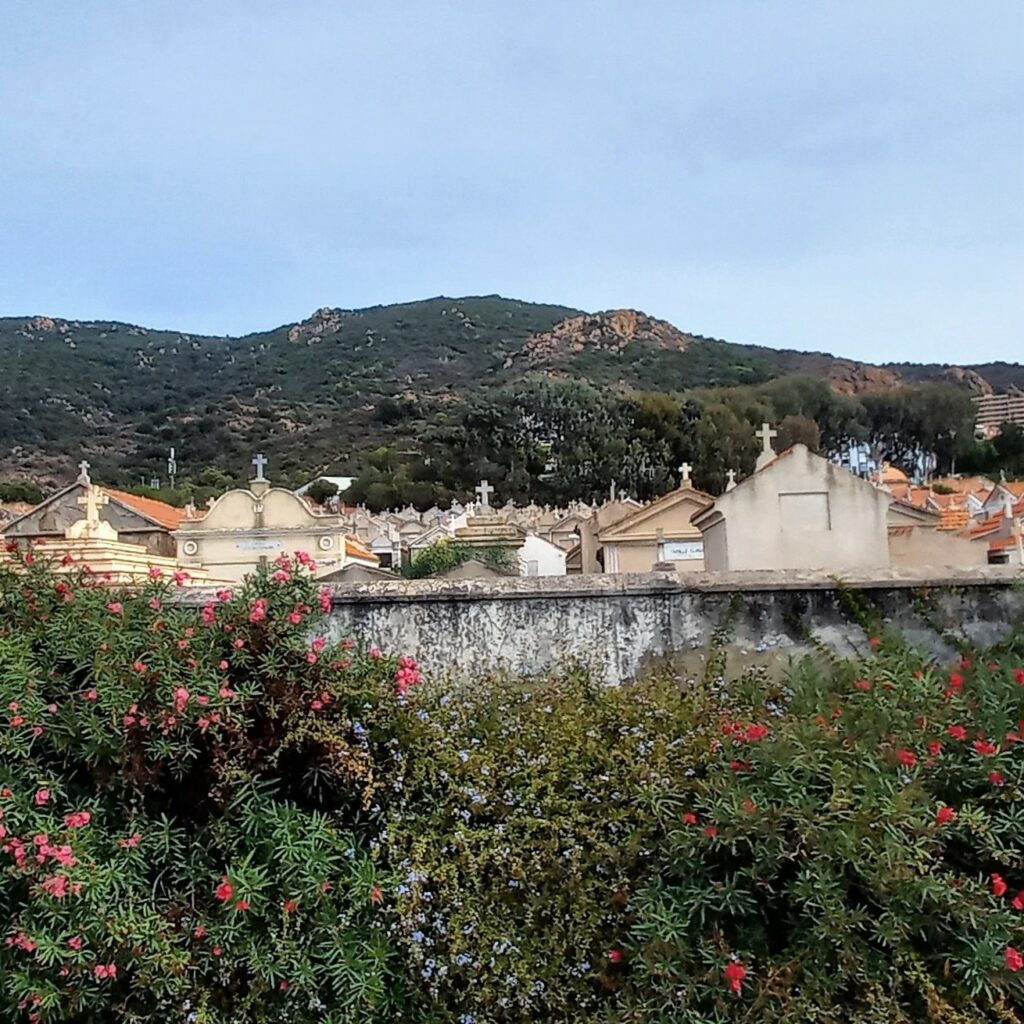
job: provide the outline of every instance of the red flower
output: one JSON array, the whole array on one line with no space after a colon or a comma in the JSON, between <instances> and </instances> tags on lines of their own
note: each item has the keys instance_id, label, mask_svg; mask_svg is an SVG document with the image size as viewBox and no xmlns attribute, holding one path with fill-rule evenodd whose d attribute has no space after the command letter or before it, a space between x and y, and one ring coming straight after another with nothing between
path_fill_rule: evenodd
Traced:
<instances>
[{"instance_id":1,"label":"red flower","mask_svg":"<svg viewBox=\"0 0 1024 1024\"><path fill-rule=\"evenodd\" d=\"M222 948L219 946L214 946L211 951L213 955L217 957L221 956L222 952Z\"/></svg>"},{"instance_id":2,"label":"red flower","mask_svg":"<svg viewBox=\"0 0 1024 1024\"><path fill-rule=\"evenodd\" d=\"M201 940L206 937L207 933L207 929L202 925L196 927L193 931L193 937L198 940Z\"/></svg>"},{"instance_id":3,"label":"red flower","mask_svg":"<svg viewBox=\"0 0 1024 1024\"><path fill-rule=\"evenodd\" d=\"M960 725L949 725L946 731L949 736L958 741L964 741L967 737L966 729Z\"/></svg>"},{"instance_id":4,"label":"red flower","mask_svg":"<svg viewBox=\"0 0 1024 1024\"><path fill-rule=\"evenodd\" d=\"M250 902L244 899L239 899L235 904L235 909L239 911L244 912L249 910L251 905Z\"/></svg>"},{"instance_id":5,"label":"red flower","mask_svg":"<svg viewBox=\"0 0 1024 1024\"><path fill-rule=\"evenodd\" d=\"M1005 785L1005 778L999 771L993 771L988 774L989 781L995 786L1000 787Z\"/></svg>"},{"instance_id":6,"label":"red flower","mask_svg":"<svg viewBox=\"0 0 1024 1024\"><path fill-rule=\"evenodd\" d=\"M372 903L378 904L383 900L382 891L380 887L376 885L374 885L371 890L370 898Z\"/></svg>"},{"instance_id":7,"label":"red flower","mask_svg":"<svg viewBox=\"0 0 1024 1024\"><path fill-rule=\"evenodd\" d=\"M1008 946L1005 951L1005 962L1007 970L1014 972L1020 971L1024 966L1024 956L1012 946Z\"/></svg>"},{"instance_id":8,"label":"red flower","mask_svg":"<svg viewBox=\"0 0 1024 1024\"><path fill-rule=\"evenodd\" d=\"M946 806L941 806L936 813L936 823L939 827L945 825L955 819L956 813L953 808Z\"/></svg>"},{"instance_id":9,"label":"red flower","mask_svg":"<svg viewBox=\"0 0 1024 1024\"><path fill-rule=\"evenodd\" d=\"M69 947L75 950L80 950L83 944L83 940L78 936L70 938L68 942Z\"/></svg>"},{"instance_id":10,"label":"red flower","mask_svg":"<svg viewBox=\"0 0 1024 1024\"><path fill-rule=\"evenodd\" d=\"M874 649L878 648L881 643L881 639L877 636L873 636L868 639L869 646Z\"/></svg>"},{"instance_id":11,"label":"red flower","mask_svg":"<svg viewBox=\"0 0 1024 1024\"><path fill-rule=\"evenodd\" d=\"M933 741L928 744L928 751L931 756L938 756L942 750L942 743L938 741Z\"/></svg>"},{"instance_id":12,"label":"red flower","mask_svg":"<svg viewBox=\"0 0 1024 1024\"><path fill-rule=\"evenodd\" d=\"M1000 874L994 872L991 876L991 885L992 893L995 897L1000 898L1007 892L1007 884Z\"/></svg>"},{"instance_id":13,"label":"red flower","mask_svg":"<svg viewBox=\"0 0 1024 1024\"><path fill-rule=\"evenodd\" d=\"M729 963L724 969L723 974L732 991L738 994L741 992L742 983L747 974L746 968L740 963L735 961Z\"/></svg>"},{"instance_id":14,"label":"red flower","mask_svg":"<svg viewBox=\"0 0 1024 1024\"><path fill-rule=\"evenodd\" d=\"M997 747L993 744L987 741L980 739L974 742L973 749L980 755L991 755L997 753Z\"/></svg>"},{"instance_id":15,"label":"red flower","mask_svg":"<svg viewBox=\"0 0 1024 1024\"><path fill-rule=\"evenodd\" d=\"M34 801L37 806L45 805L50 800L50 790L43 788L35 792Z\"/></svg>"},{"instance_id":16,"label":"red flower","mask_svg":"<svg viewBox=\"0 0 1024 1024\"><path fill-rule=\"evenodd\" d=\"M284 902L283 907L284 913L289 914L294 913L297 909L297 902L293 900L288 900Z\"/></svg>"},{"instance_id":17,"label":"red flower","mask_svg":"<svg viewBox=\"0 0 1024 1024\"><path fill-rule=\"evenodd\" d=\"M64 817L64 823L69 828L76 828L83 827L88 824L91 819L91 814L87 811L82 811L69 814Z\"/></svg>"},{"instance_id":18,"label":"red flower","mask_svg":"<svg viewBox=\"0 0 1024 1024\"><path fill-rule=\"evenodd\" d=\"M114 615L121 615L123 611L123 606L121 602L115 602L117 601L108 603L106 607L109 612Z\"/></svg>"},{"instance_id":19,"label":"red flower","mask_svg":"<svg viewBox=\"0 0 1024 1024\"><path fill-rule=\"evenodd\" d=\"M682 823L689 825L693 825L697 824L698 819L696 814L691 811L687 811L682 814Z\"/></svg>"},{"instance_id":20,"label":"red flower","mask_svg":"<svg viewBox=\"0 0 1024 1024\"><path fill-rule=\"evenodd\" d=\"M234 891L233 885L225 878L215 891L215 895L218 900L225 902L229 900L232 896Z\"/></svg>"},{"instance_id":21,"label":"red flower","mask_svg":"<svg viewBox=\"0 0 1024 1024\"><path fill-rule=\"evenodd\" d=\"M750 725L747 729L745 735L747 740L751 742L757 741L768 737L769 733L769 729L764 725L759 723Z\"/></svg>"},{"instance_id":22,"label":"red flower","mask_svg":"<svg viewBox=\"0 0 1024 1024\"><path fill-rule=\"evenodd\" d=\"M949 678L949 689L954 693L959 693L962 689L964 681L963 676L956 672L951 672Z\"/></svg>"},{"instance_id":23,"label":"red flower","mask_svg":"<svg viewBox=\"0 0 1024 1024\"><path fill-rule=\"evenodd\" d=\"M607 955L609 961L614 964L620 964L623 960L623 955L621 950L612 948Z\"/></svg>"},{"instance_id":24,"label":"red flower","mask_svg":"<svg viewBox=\"0 0 1024 1024\"><path fill-rule=\"evenodd\" d=\"M1024 891L1021 891L1015 896L1011 902L1012 908L1019 911L1024 909Z\"/></svg>"},{"instance_id":25,"label":"red flower","mask_svg":"<svg viewBox=\"0 0 1024 1024\"><path fill-rule=\"evenodd\" d=\"M897 751L897 758L901 765L908 767L914 767L917 762L917 756L911 751L905 748L902 748Z\"/></svg>"},{"instance_id":26,"label":"red flower","mask_svg":"<svg viewBox=\"0 0 1024 1024\"><path fill-rule=\"evenodd\" d=\"M717 835L717 829L714 825L710 825L704 828L705 835L709 838L715 838Z\"/></svg>"},{"instance_id":27,"label":"red flower","mask_svg":"<svg viewBox=\"0 0 1024 1024\"><path fill-rule=\"evenodd\" d=\"M1018 685L1024 685L1024 669L1020 668L1015 668L1013 671L1013 676L1015 680Z\"/></svg>"},{"instance_id":28,"label":"red flower","mask_svg":"<svg viewBox=\"0 0 1024 1024\"><path fill-rule=\"evenodd\" d=\"M855 689L863 692L867 692L871 690L872 686L871 682L867 679L856 679L852 684Z\"/></svg>"}]
</instances>

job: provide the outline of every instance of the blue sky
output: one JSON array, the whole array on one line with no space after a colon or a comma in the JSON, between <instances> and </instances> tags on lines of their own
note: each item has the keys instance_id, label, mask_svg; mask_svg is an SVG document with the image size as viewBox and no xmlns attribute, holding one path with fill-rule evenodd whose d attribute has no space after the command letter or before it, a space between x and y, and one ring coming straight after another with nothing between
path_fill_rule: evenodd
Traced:
<instances>
[{"instance_id":1,"label":"blue sky","mask_svg":"<svg viewBox=\"0 0 1024 1024\"><path fill-rule=\"evenodd\" d=\"M829 351L874 360L1024 359L1024 6L1017 0L903 2L899 0L631 0L403 0L132 0L2 0L0 21L0 315L36 314L121 320L198 332L239 334L302 318L321 305L352 307L432 296L494 293L591 309L634 306L687 330L737 341Z\"/></svg>"}]
</instances>

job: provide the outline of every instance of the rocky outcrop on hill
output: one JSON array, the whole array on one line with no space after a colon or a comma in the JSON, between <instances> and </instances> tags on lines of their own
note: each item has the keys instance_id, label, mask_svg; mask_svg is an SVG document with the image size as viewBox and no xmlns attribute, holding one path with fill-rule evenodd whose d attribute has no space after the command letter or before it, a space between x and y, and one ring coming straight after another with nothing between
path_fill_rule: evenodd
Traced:
<instances>
[{"instance_id":1,"label":"rocky outcrop on hill","mask_svg":"<svg viewBox=\"0 0 1024 1024\"><path fill-rule=\"evenodd\" d=\"M874 392L894 390L902 386L902 381L898 374L869 364L839 359L833 359L825 375L833 391L843 394L855 395Z\"/></svg>"},{"instance_id":2,"label":"rocky outcrop on hill","mask_svg":"<svg viewBox=\"0 0 1024 1024\"><path fill-rule=\"evenodd\" d=\"M308 318L292 326L288 331L287 338L290 343L297 343L314 344L327 335L336 333L342 329L344 319L349 315L347 311L339 308L323 307L316 311Z\"/></svg>"},{"instance_id":3,"label":"rocky outcrop on hill","mask_svg":"<svg viewBox=\"0 0 1024 1024\"><path fill-rule=\"evenodd\" d=\"M967 388L981 395L990 395L995 393L994 388L981 374L974 370L957 366L951 366L944 369L942 373L942 379L956 385Z\"/></svg>"},{"instance_id":4,"label":"rocky outcrop on hill","mask_svg":"<svg viewBox=\"0 0 1024 1024\"><path fill-rule=\"evenodd\" d=\"M531 366L568 361L578 354L587 351L618 353L634 343L658 349L685 351L696 339L691 335L683 333L666 321L655 319L635 310L620 309L570 317L556 324L551 330L534 335L524 345L523 354Z\"/></svg>"}]
</instances>

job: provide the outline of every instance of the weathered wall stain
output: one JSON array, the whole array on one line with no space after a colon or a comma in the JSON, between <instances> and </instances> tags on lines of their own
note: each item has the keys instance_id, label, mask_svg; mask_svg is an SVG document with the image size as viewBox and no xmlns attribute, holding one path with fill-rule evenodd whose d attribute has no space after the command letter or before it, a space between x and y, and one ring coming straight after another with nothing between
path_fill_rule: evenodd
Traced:
<instances>
[{"instance_id":1,"label":"weathered wall stain","mask_svg":"<svg viewBox=\"0 0 1024 1024\"><path fill-rule=\"evenodd\" d=\"M780 663L822 645L842 655L868 650L865 624L875 621L895 627L914 645L938 657L953 657L955 636L983 645L999 641L1024 620L1024 589L1019 571L1005 566L934 573L873 569L870 576L840 580L821 573L789 571L706 574L685 579L669 573L451 581L381 581L333 586L329 631L333 638L353 636L395 652L416 653L429 674L471 678L475 673L498 670L534 675L575 659L612 684L636 677L650 660L682 656L704 646L738 600L730 633L731 652L767 663ZM195 589L181 599L201 603L210 595Z\"/></svg>"}]
</instances>

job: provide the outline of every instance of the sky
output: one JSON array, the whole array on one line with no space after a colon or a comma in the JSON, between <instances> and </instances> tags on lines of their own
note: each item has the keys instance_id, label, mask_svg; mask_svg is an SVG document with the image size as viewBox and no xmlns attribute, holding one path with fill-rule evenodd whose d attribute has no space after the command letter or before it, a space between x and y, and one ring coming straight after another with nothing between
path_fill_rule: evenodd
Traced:
<instances>
[{"instance_id":1,"label":"sky","mask_svg":"<svg viewBox=\"0 0 1024 1024\"><path fill-rule=\"evenodd\" d=\"M118 320L198 333L241 334L301 319L320 306L356 307L428 297L493 293L591 310L633 307L695 333L746 343L824 351L869 360L971 362L1024 359L1024 9L1019 0L622 0L101 0L2 0L0 10L0 314Z\"/></svg>"}]
</instances>

